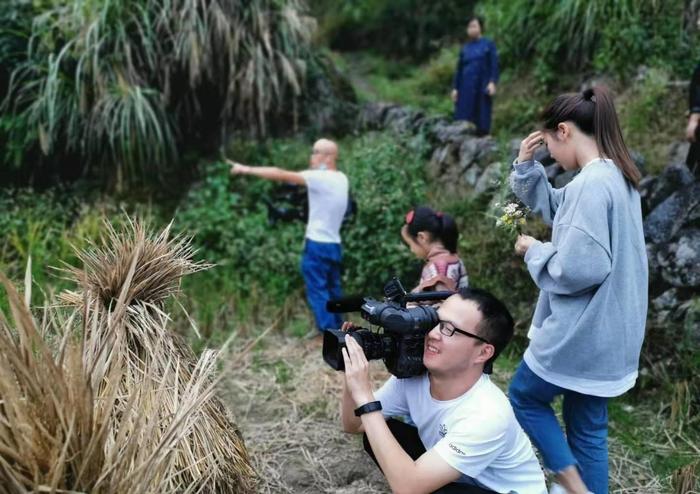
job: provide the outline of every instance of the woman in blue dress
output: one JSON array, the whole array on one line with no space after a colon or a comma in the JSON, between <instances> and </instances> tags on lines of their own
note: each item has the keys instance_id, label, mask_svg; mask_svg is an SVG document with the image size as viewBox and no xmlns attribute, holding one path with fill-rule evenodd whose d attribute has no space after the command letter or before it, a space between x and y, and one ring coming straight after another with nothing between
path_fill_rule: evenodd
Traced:
<instances>
[{"instance_id":1,"label":"woman in blue dress","mask_svg":"<svg viewBox=\"0 0 700 494\"><path fill-rule=\"evenodd\" d=\"M494 42L482 36L484 21L478 17L471 17L468 22L467 27L468 41L461 48L453 85L452 98L455 103L455 120L466 120L474 123L477 129L477 134L484 135L490 132L491 123L492 97L495 93L499 76L498 55Z\"/></svg>"}]
</instances>

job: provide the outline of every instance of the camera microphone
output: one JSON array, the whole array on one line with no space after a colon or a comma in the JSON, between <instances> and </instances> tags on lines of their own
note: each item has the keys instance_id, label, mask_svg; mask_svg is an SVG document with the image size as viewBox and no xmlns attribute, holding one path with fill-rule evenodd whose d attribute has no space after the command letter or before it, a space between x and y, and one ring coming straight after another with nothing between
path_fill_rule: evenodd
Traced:
<instances>
[{"instance_id":1,"label":"camera microphone","mask_svg":"<svg viewBox=\"0 0 700 494\"><path fill-rule=\"evenodd\" d=\"M333 313L339 313L356 312L360 310L365 301L365 297L359 296L348 296L329 300L326 305L326 311Z\"/></svg>"}]
</instances>

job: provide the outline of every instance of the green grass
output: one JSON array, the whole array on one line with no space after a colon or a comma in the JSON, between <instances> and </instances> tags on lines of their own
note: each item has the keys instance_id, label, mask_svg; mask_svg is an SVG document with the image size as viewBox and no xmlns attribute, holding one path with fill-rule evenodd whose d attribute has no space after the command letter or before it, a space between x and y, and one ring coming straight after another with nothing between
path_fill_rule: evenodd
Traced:
<instances>
[{"instance_id":1,"label":"green grass","mask_svg":"<svg viewBox=\"0 0 700 494\"><path fill-rule=\"evenodd\" d=\"M384 101L397 103L423 110L430 114L451 114L453 106L450 96L454 68L456 64L459 46L455 45L443 49L434 57L420 67L412 63L386 59L378 55L366 52L357 52L350 54L340 54L336 53L332 56L341 70L353 83L361 101Z\"/></svg>"},{"instance_id":2,"label":"green grass","mask_svg":"<svg viewBox=\"0 0 700 494\"><path fill-rule=\"evenodd\" d=\"M679 432L670 419L669 412L674 395L657 389L652 395L638 396L634 391L609 402L610 435L618 440L638 458L647 460L658 477L666 478L672 475L675 470L698 459L698 452L692 448L691 444L697 445L700 440L700 428L697 424Z\"/></svg>"}]
</instances>

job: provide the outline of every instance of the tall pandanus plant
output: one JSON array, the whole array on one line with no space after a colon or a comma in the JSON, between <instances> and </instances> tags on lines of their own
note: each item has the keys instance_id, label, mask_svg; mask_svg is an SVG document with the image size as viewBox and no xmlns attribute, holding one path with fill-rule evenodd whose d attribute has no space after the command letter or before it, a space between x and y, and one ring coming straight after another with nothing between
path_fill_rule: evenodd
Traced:
<instances>
[{"instance_id":1,"label":"tall pandanus plant","mask_svg":"<svg viewBox=\"0 0 700 494\"><path fill-rule=\"evenodd\" d=\"M64 168L76 159L83 171L96 166L118 184L138 181L174 169L179 152L220 135L222 127L264 135L274 119L296 105L304 87L307 61L311 55L311 39L315 26L303 0L54 0L34 3L31 27L21 23L28 31L20 36L0 31L0 59L14 64L6 94L0 94L0 116L7 116L9 129L0 128L0 141L5 137L20 167L31 150ZM3 46L14 47L16 37L26 46L25 52L12 58L3 57ZM27 2L12 2L7 9L17 11Z\"/></svg>"},{"instance_id":2,"label":"tall pandanus plant","mask_svg":"<svg viewBox=\"0 0 700 494\"><path fill-rule=\"evenodd\" d=\"M181 277L207 266L193 261L189 238L170 236L168 227L158 235L150 235L140 223L132 222L120 232L108 225L106 237L79 255L85 267L66 271L77 284L77 290L61 295L64 305L44 310L40 322L15 287L0 273L0 280L8 295L11 317L0 316L0 493L52 490L97 493L216 492L240 493L253 491L256 479L238 429L224 405L216 398L216 351L206 351L197 359L184 342L168 330L169 317L166 304L177 293Z\"/></svg>"}]
</instances>

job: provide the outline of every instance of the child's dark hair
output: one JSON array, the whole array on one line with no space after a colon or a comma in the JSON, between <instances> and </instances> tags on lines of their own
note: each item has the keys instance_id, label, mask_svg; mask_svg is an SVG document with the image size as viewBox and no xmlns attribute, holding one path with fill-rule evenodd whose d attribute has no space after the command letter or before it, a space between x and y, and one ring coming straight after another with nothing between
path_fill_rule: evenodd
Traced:
<instances>
[{"instance_id":1,"label":"child's dark hair","mask_svg":"<svg viewBox=\"0 0 700 494\"><path fill-rule=\"evenodd\" d=\"M408 212L406 216L406 222L410 236L416 238L419 232L423 231L429 233L433 240L438 240L452 253L457 253L458 235L457 226L453 218L449 215L432 209L426 206L419 206Z\"/></svg>"},{"instance_id":2,"label":"child's dark hair","mask_svg":"<svg viewBox=\"0 0 700 494\"><path fill-rule=\"evenodd\" d=\"M474 301L482 315L482 319L478 326L478 335L482 337L494 346L494 355L485 363L484 372L488 374L492 373L492 367L495 360L507 346L513 336L514 328L514 321L512 316L503 302L502 302L489 292L478 288L463 288L458 292L462 299Z\"/></svg>"},{"instance_id":3,"label":"child's dark hair","mask_svg":"<svg viewBox=\"0 0 700 494\"><path fill-rule=\"evenodd\" d=\"M600 86L585 90L581 93L573 93L563 94L557 97L542 114L545 130L555 131L560 122L572 121L581 131L595 139L598 149L618 166L628 181L637 188L640 180L641 174L632 159L624 141L612 98L606 88Z\"/></svg>"}]
</instances>

